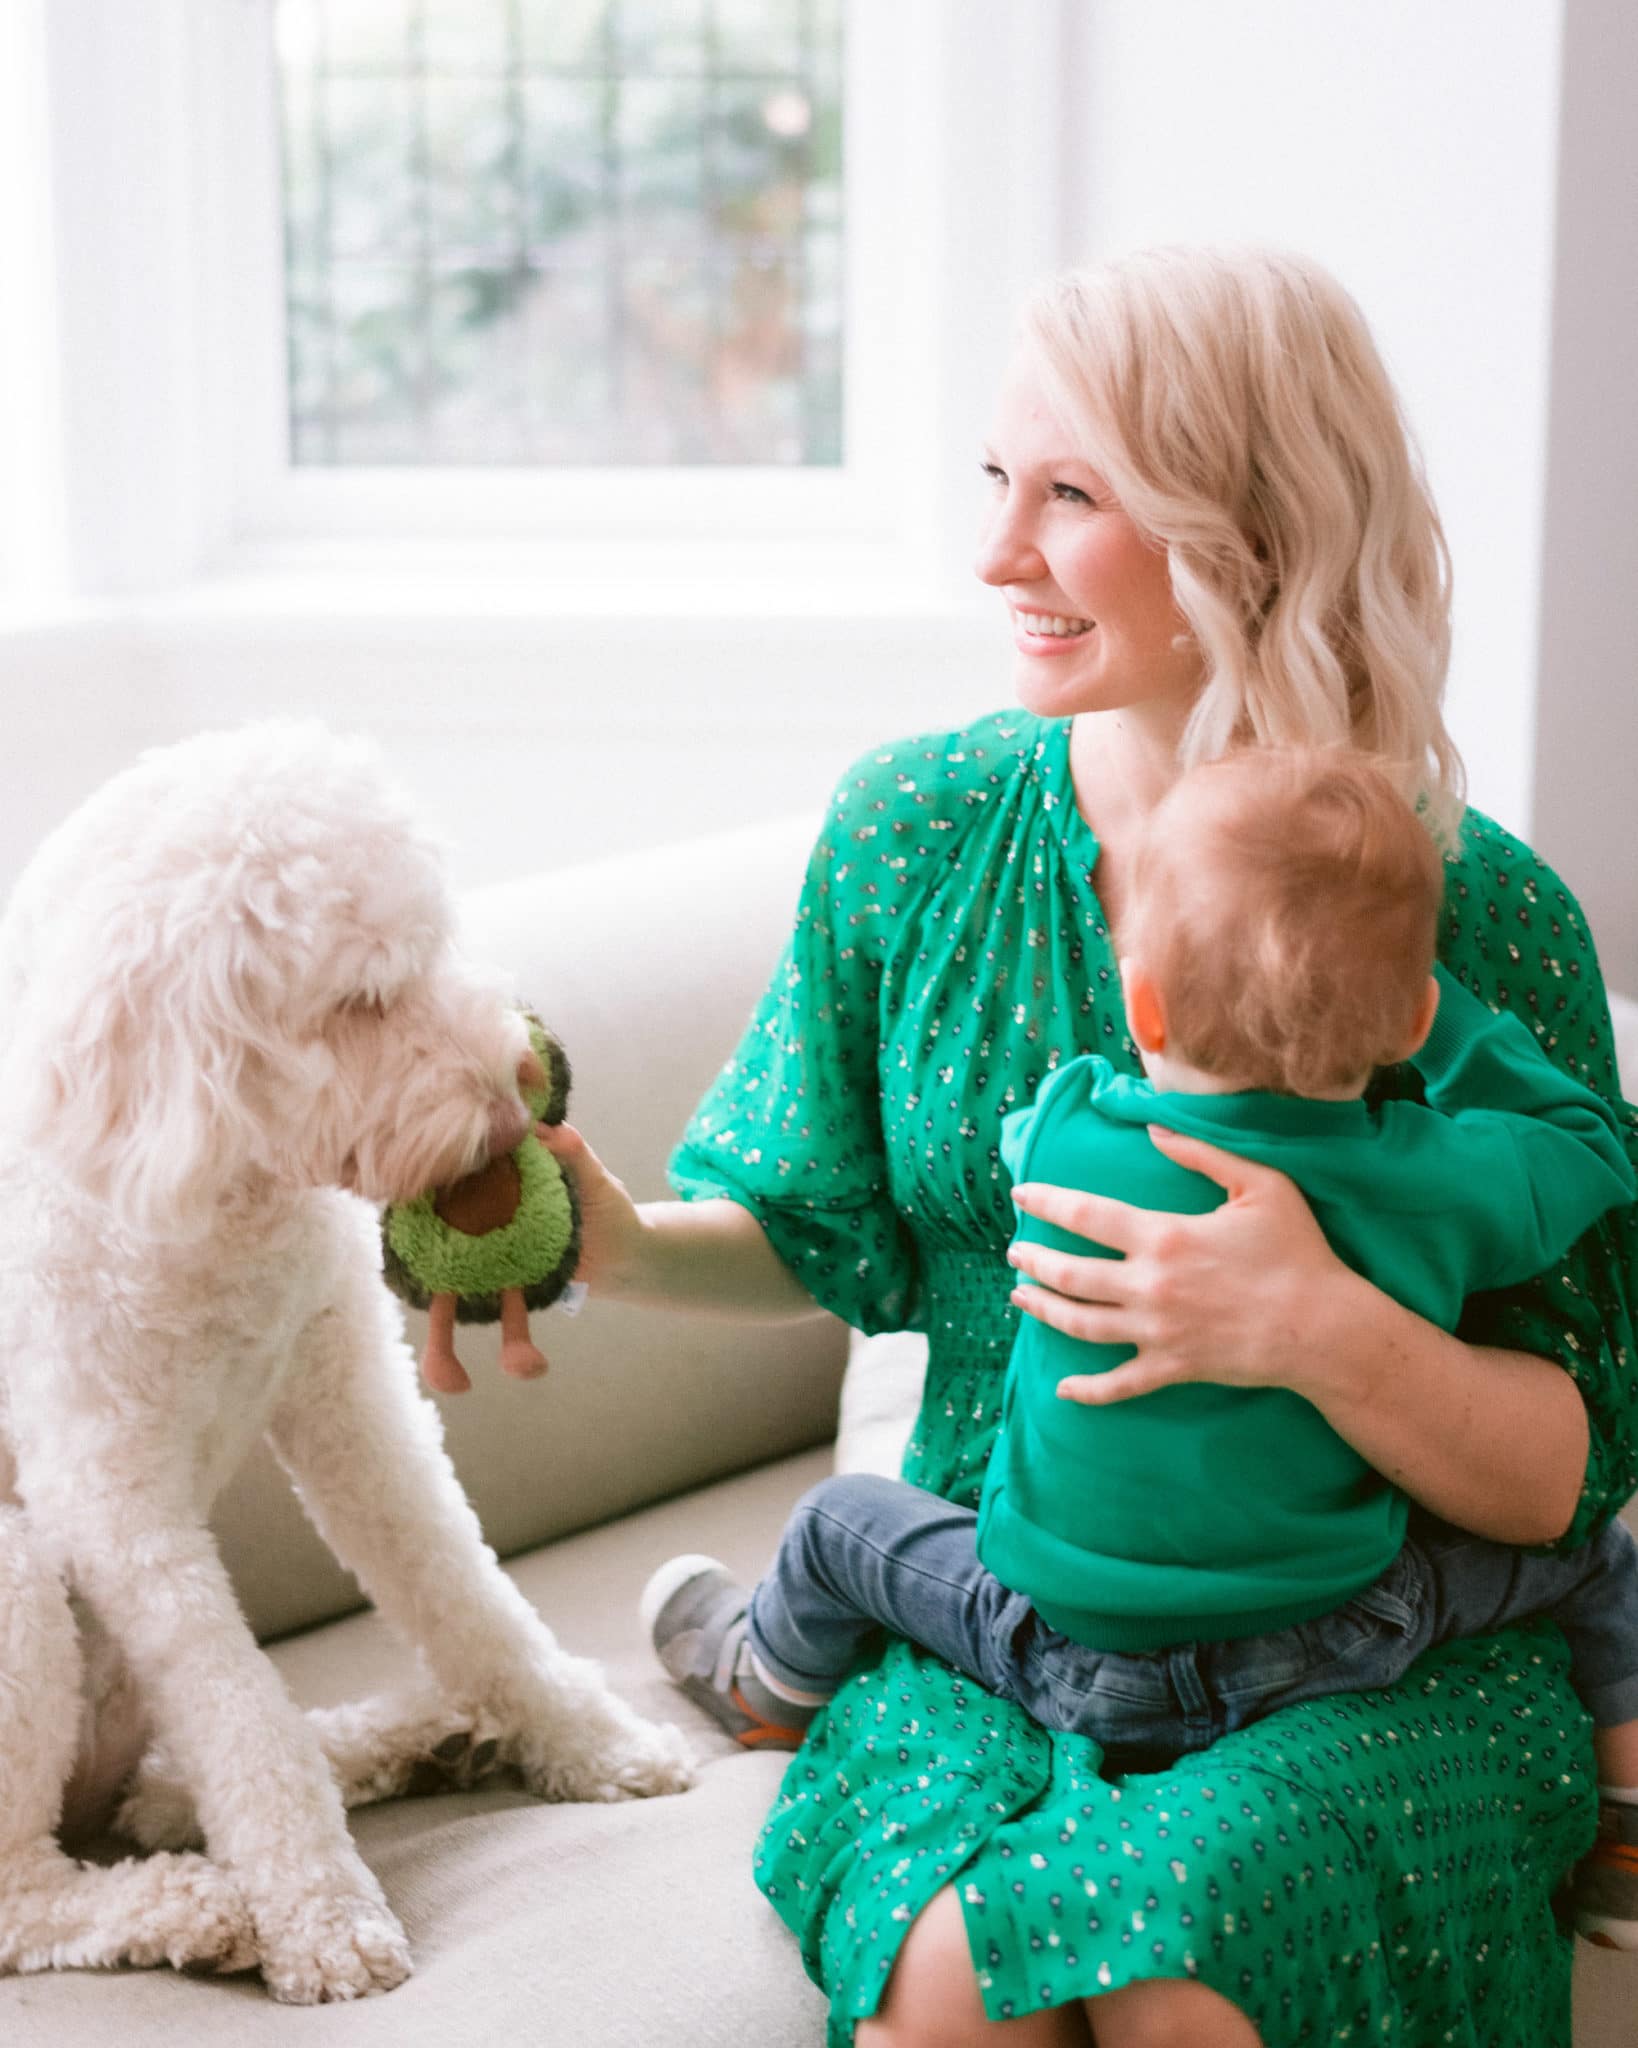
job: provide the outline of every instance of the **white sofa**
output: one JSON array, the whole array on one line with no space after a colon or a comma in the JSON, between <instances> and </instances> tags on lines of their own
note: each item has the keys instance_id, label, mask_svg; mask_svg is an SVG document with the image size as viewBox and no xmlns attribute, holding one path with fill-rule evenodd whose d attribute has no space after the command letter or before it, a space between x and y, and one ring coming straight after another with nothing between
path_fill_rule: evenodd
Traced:
<instances>
[{"instance_id":1,"label":"white sofa","mask_svg":"<svg viewBox=\"0 0 1638 2048\"><path fill-rule=\"evenodd\" d=\"M601 1659L618 1687L645 1712L682 1721L704 1763L698 1788L679 1798L613 1807L543 1806L507 1789L405 1801L355 1814L355 1834L409 1931L417 1974L389 1996L349 2007L278 2008L253 1979L199 1980L162 1971L56 1975L0 1982L0 2041L7 2048L174 2048L174 2044L477 2048L519 2041L559 2048L822 2048L825 2012L789 1936L751 1884L750 1850L784 1759L744 1754L676 1698L652 1669L634 1617L635 1596L652 1565L680 1549L710 1549L750 1576L764 1563L789 1504L830 1465L847 1333L827 1317L777 1328L630 1313L594 1304L575 1320L554 1312L535 1325L553 1364L545 1382L518 1386L498 1374L491 1332L464 1333L474 1392L442 1403L451 1448L495 1546L568 1646ZM667 848L478 893L467 905L473 945L507 964L570 1049L576 1073L571 1112L640 1199L663 1193L663 1161L688 1111L744 1023L787 927L810 829L794 823ZM369 1691L401 1669L401 1652L308 1530L275 1468L258 1462L239 1479L217 1520L247 1611L297 1697L316 1705ZM888 1342L849 1385L852 1462L892 1462L916 1361ZM1634 2048L1638 1967L1584 1950L1578 1982L1577 2048Z\"/></svg>"}]
</instances>

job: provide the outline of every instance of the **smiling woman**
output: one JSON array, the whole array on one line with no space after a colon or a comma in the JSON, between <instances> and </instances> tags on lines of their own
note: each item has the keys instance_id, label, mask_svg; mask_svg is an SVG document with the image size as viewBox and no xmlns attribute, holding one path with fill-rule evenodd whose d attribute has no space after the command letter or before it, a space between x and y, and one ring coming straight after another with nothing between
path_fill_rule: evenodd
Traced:
<instances>
[{"instance_id":1,"label":"smiling woman","mask_svg":"<svg viewBox=\"0 0 1638 2048\"><path fill-rule=\"evenodd\" d=\"M1359 748L1443 825L1459 775L1441 718L1448 594L1436 518L1363 319L1317 263L1264 251L1167 250L1063 281L1034 302L987 449L993 493L978 568L1015 612L1018 709L873 749L842 778L813 851L787 954L671 1162L678 1204L633 1205L588 1149L577 1152L596 1292L749 1311L776 1305L775 1272L864 1331L924 1330L929 1369L902 1476L958 1509L975 1507L1002 1427L1004 1368L1019 1322L1006 1255L1018 1208L1064 1216L1085 1191L1008 1186L999 1126L1080 1053L1132 1077L1140 1064L1119 989L1120 924L1139 830L1190 757L1283 738ZM760 1840L755 1874L832 2000L833 2041L890 2048L1228 2043L1480 2039L1509 2048L1564 2036L1569 1956L1549 1901L1590 1835L1593 1803L1583 1725L1551 1638L1517 1627L1432 1654L1402 1684L1304 1702L1195 1753L1125 1770L1089 1736L1050 1731L918 1642L886 1634L810 1723ZM1584 1543L1633 1489L1638 1398L1628 1370L1638 1258L1631 1212L1613 1212L1538 1282L1473 1298L1456 1336L1411 1313L1336 1257L1286 1175L1199 1147L1190 1159L1230 1189L1220 1209L1161 1219L1111 1305L1077 1259L1029 1293L1035 1318L1073 1336L1092 1303L1104 1338L1221 1384L1260 1382L1314 1401L1351 1449L1423 1507L1495 1542ZM1487 818L1466 811L1440 864L1439 957L1488 1007L1517 1009L1555 1063L1609 1098L1616 1089L1607 1014L1581 912L1555 875ZM1151 1475L1164 1523L1168 1473ZM1042 339L1054 311L1064 352Z\"/></svg>"}]
</instances>

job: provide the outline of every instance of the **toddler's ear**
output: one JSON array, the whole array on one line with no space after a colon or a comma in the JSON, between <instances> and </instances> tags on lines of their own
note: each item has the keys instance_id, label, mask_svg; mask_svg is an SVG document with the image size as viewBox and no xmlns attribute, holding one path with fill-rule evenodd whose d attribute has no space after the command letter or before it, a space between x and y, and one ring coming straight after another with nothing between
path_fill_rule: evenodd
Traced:
<instances>
[{"instance_id":1,"label":"toddler's ear","mask_svg":"<svg viewBox=\"0 0 1638 2048\"><path fill-rule=\"evenodd\" d=\"M1123 956L1119 962L1128 1025L1132 1038L1143 1054L1154 1055L1164 1052L1167 1035L1163 1001L1156 985L1139 962L1131 956Z\"/></svg>"},{"instance_id":2,"label":"toddler's ear","mask_svg":"<svg viewBox=\"0 0 1638 2048\"><path fill-rule=\"evenodd\" d=\"M1436 977L1429 975L1405 1045L1397 1058L1409 1060L1422 1048L1433 1026L1439 1002L1439 985Z\"/></svg>"}]
</instances>

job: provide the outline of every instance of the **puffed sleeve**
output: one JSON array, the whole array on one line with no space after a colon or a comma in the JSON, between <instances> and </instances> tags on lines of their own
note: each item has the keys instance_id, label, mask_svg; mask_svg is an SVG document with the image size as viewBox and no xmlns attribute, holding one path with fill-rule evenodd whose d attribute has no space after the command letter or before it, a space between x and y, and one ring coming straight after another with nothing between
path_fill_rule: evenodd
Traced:
<instances>
[{"instance_id":1,"label":"puffed sleeve","mask_svg":"<svg viewBox=\"0 0 1638 2048\"><path fill-rule=\"evenodd\" d=\"M1449 891L1442 957L1456 977L1491 1008L1518 1016L1555 1064L1616 1107L1626 1157L1638 1167L1638 1115L1619 1096L1608 1004L1592 939L1578 903L1553 871L1498 828L1475 817ZM1583 1490L1571 1527L1553 1548L1572 1548L1589 1540L1638 1490L1638 1356L1634 1311L1638 1298L1638 1208L1630 1202L1611 1210L1582 1235L1558 1263L1527 1283L1472 1297L1458 1330L1465 1339L1555 1359L1573 1377L1589 1417L1589 1450Z\"/></svg>"},{"instance_id":2,"label":"puffed sleeve","mask_svg":"<svg viewBox=\"0 0 1638 2048\"><path fill-rule=\"evenodd\" d=\"M883 754L858 763L839 784L809 860L789 942L741 1040L695 1112L669 1164L670 1185L685 1200L726 1196L756 1215L775 1250L819 1304L867 1333L915 1327L916 1259L914 1243L891 1198L882 1129L879 1074L882 986L879 877L883 772L891 758Z\"/></svg>"}]
</instances>

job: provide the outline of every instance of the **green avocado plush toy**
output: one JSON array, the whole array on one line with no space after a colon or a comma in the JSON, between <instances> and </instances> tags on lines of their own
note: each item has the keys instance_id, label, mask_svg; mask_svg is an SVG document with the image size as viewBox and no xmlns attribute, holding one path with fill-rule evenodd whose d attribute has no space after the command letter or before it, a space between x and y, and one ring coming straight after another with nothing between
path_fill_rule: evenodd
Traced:
<instances>
[{"instance_id":1,"label":"green avocado plush toy","mask_svg":"<svg viewBox=\"0 0 1638 2048\"><path fill-rule=\"evenodd\" d=\"M439 1392L465 1392L471 1382L454 1351L454 1322L502 1322L502 1368L514 1377L531 1378L546 1370L546 1360L529 1338L528 1313L555 1302L572 1279L580 1248L579 1209L572 1187L541 1138L532 1132L509 1154L500 1155L462 1180L386 1210L383 1219L384 1271L388 1283L409 1305L429 1312L429 1334L421 1365L428 1384ZM563 1049L530 1012L524 1012L542 1083L524 1086L524 1101L539 1125L557 1125L565 1115L571 1073Z\"/></svg>"}]
</instances>

